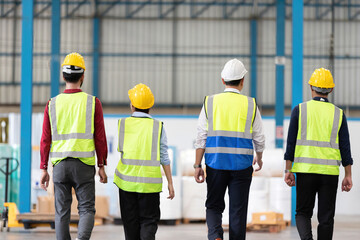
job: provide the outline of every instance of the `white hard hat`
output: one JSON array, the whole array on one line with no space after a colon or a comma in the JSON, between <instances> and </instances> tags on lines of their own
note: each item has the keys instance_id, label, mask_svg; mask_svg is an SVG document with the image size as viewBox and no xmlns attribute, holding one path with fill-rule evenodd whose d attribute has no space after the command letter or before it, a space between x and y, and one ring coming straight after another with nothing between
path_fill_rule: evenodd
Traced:
<instances>
[{"instance_id":1,"label":"white hard hat","mask_svg":"<svg viewBox=\"0 0 360 240\"><path fill-rule=\"evenodd\" d=\"M221 73L221 78L224 79L225 82L234 80L238 80L243 78L247 72L244 65L240 60L236 59L231 59L233 60L229 60L225 65Z\"/></svg>"}]
</instances>

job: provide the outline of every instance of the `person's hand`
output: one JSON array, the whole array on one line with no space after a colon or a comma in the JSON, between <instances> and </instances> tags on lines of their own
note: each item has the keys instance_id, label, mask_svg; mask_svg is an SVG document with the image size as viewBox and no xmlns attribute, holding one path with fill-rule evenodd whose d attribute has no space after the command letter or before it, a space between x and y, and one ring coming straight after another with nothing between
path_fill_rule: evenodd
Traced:
<instances>
[{"instance_id":1,"label":"person's hand","mask_svg":"<svg viewBox=\"0 0 360 240\"><path fill-rule=\"evenodd\" d=\"M342 182L342 191L344 191L349 192L351 189L353 185L351 177L344 177L343 181Z\"/></svg>"},{"instance_id":2,"label":"person's hand","mask_svg":"<svg viewBox=\"0 0 360 240\"><path fill-rule=\"evenodd\" d=\"M263 163L262 159L260 157L259 159L257 155L256 154L253 161L253 165L257 164L258 166L259 167L255 169L255 172L260 171L262 169Z\"/></svg>"},{"instance_id":3,"label":"person's hand","mask_svg":"<svg viewBox=\"0 0 360 240\"><path fill-rule=\"evenodd\" d=\"M45 190L46 192L47 190L47 186L48 188L50 178L48 173L47 170L43 169L42 174L40 180L40 184L41 188Z\"/></svg>"},{"instance_id":4,"label":"person's hand","mask_svg":"<svg viewBox=\"0 0 360 240\"><path fill-rule=\"evenodd\" d=\"M107 184L107 176L105 170L105 168L104 167L100 167L99 170L100 182L105 184L106 182Z\"/></svg>"},{"instance_id":5,"label":"person's hand","mask_svg":"<svg viewBox=\"0 0 360 240\"><path fill-rule=\"evenodd\" d=\"M167 199L171 199L172 200L175 196L175 194L174 189L172 184L168 184L169 197L168 195Z\"/></svg>"},{"instance_id":6,"label":"person's hand","mask_svg":"<svg viewBox=\"0 0 360 240\"><path fill-rule=\"evenodd\" d=\"M195 181L198 183L203 183L205 179L204 176L204 171L203 169L199 167L200 168L195 168L195 173L194 178L195 176Z\"/></svg>"},{"instance_id":7,"label":"person's hand","mask_svg":"<svg viewBox=\"0 0 360 240\"><path fill-rule=\"evenodd\" d=\"M294 186L295 186L295 177L293 173L291 172L287 173L285 173L285 175L284 180L287 185L291 187Z\"/></svg>"}]
</instances>

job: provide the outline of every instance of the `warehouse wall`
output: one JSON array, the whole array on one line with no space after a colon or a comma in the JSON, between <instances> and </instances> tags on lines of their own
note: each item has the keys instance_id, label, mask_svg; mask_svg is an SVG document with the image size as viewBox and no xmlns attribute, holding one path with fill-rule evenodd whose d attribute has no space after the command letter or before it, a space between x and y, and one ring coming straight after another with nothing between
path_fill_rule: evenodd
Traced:
<instances>
[{"instance_id":1,"label":"warehouse wall","mask_svg":"<svg viewBox=\"0 0 360 240\"><path fill-rule=\"evenodd\" d=\"M225 62L233 57L237 57L244 61L246 67L250 70L250 7L238 7L229 19L222 18L224 7L217 5L209 8L197 18L191 18L192 13L201 10L202 6L194 7L192 12L189 5L179 5L175 12L171 12L164 19L158 18L159 8L155 5L145 6L131 18L126 18L126 11L134 10L138 6L119 6L112 8L100 22L100 69L99 96L105 105L127 104L127 90L137 83L142 82L149 85L153 90L158 104L171 105L200 105L205 95L221 91L223 87L220 81L220 72ZM337 85L334 92L334 102L339 105L357 107L360 103L360 98L357 92L358 60L360 56L358 41L359 24L358 20L347 21L347 9L336 8L335 41L335 81ZM0 19L0 105L20 103L21 30L21 4L17 9L17 19L11 16ZM258 71L258 83L257 100L261 106L273 106L275 102L275 65L274 60L276 49L276 7L269 7L258 20L258 51L257 55ZM93 11L102 11L109 6L100 6L94 10L90 4L85 4L76 11L73 17L61 18L61 47L62 59L68 52L77 51L84 55L87 67L86 81L82 89L92 94ZM314 69L322 66L330 68L329 52L331 27L330 13L321 20L316 20L316 8L306 7L304 11L304 100L311 97L306 83ZM34 60L33 87L35 104L45 104L50 96L50 84L51 8L47 8L34 22ZM285 71L285 105L291 105L291 58L292 46L291 7L287 7L287 15L285 41L286 58ZM244 94L249 94L251 74L247 73ZM71 8L62 4L62 15ZM164 6L164 13L172 6ZM36 6L36 11L40 10L42 6Z\"/></svg>"}]
</instances>

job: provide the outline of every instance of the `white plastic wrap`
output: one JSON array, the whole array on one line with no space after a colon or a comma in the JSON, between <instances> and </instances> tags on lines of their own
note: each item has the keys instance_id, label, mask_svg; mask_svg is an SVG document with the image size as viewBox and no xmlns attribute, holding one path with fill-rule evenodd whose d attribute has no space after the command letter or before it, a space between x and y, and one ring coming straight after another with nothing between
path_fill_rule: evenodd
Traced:
<instances>
[{"instance_id":1,"label":"white plastic wrap","mask_svg":"<svg viewBox=\"0 0 360 240\"><path fill-rule=\"evenodd\" d=\"M247 223L251 222L252 218L252 213L268 211L269 203L268 196L269 182L269 178L263 177L253 177L250 189L249 198L248 208Z\"/></svg>"},{"instance_id":2,"label":"white plastic wrap","mask_svg":"<svg viewBox=\"0 0 360 240\"><path fill-rule=\"evenodd\" d=\"M261 170L257 172L254 172L254 176L276 177L282 177L285 163L284 158L284 153L283 149L266 149L263 154L263 166Z\"/></svg>"},{"instance_id":3,"label":"white plastic wrap","mask_svg":"<svg viewBox=\"0 0 360 240\"><path fill-rule=\"evenodd\" d=\"M169 196L168 188L168 184L165 176L163 176L163 186L162 191L160 194L160 201L161 219L164 220L168 220L181 219L182 217L182 202L181 181L181 177L179 176L173 176L173 183L175 194L175 198L172 200L166 198Z\"/></svg>"},{"instance_id":4,"label":"white plastic wrap","mask_svg":"<svg viewBox=\"0 0 360 240\"><path fill-rule=\"evenodd\" d=\"M184 150L180 151L179 158L180 164L181 162L182 175L185 176L194 176L194 170L193 165L195 161L195 149L186 149L188 150Z\"/></svg>"},{"instance_id":5,"label":"white plastic wrap","mask_svg":"<svg viewBox=\"0 0 360 240\"><path fill-rule=\"evenodd\" d=\"M285 184L283 178L279 177L272 177L274 178L270 178L269 191L269 210L272 211L285 214L284 215L284 220L290 220L291 218L291 188Z\"/></svg>"},{"instance_id":6,"label":"white plastic wrap","mask_svg":"<svg viewBox=\"0 0 360 240\"><path fill-rule=\"evenodd\" d=\"M206 183L199 184L195 181L194 177L188 176L182 176L183 195L182 212L183 218L190 219L196 219L200 220L206 218L206 214L205 203L206 199L207 189Z\"/></svg>"}]
</instances>

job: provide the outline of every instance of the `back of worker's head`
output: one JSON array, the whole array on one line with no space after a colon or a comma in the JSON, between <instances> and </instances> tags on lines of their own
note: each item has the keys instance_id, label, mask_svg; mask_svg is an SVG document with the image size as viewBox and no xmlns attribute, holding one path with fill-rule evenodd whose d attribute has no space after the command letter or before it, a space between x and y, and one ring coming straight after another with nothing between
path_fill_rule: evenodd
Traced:
<instances>
[{"instance_id":1,"label":"back of worker's head","mask_svg":"<svg viewBox=\"0 0 360 240\"><path fill-rule=\"evenodd\" d=\"M229 86L237 86L239 85L242 80L243 82L244 77L247 72L247 71L244 65L240 60L236 59L231 59L233 60L230 60L225 64L223 69L221 73L221 77L226 85Z\"/></svg>"},{"instance_id":2,"label":"back of worker's head","mask_svg":"<svg viewBox=\"0 0 360 240\"><path fill-rule=\"evenodd\" d=\"M313 73L310 78L309 82L308 82L311 87L311 89L315 91L317 94L324 95L328 95L332 90L335 86L331 72L327 69L323 68L317 68Z\"/></svg>"},{"instance_id":3,"label":"back of worker's head","mask_svg":"<svg viewBox=\"0 0 360 240\"><path fill-rule=\"evenodd\" d=\"M71 53L66 56L62 65L62 71L65 81L72 83L76 83L81 79L84 74L86 67L85 69L85 65L84 58L78 53L74 52L72 53Z\"/></svg>"},{"instance_id":4,"label":"back of worker's head","mask_svg":"<svg viewBox=\"0 0 360 240\"><path fill-rule=\"evenodd\" d=\"M128 95L131 102L131 104L135 109L135 111L139 111L147 113L149 113L149 109L154 105L154 96L152 93L150 88L144 84L140 83L141 84L138 84L128 91Z\"/></svg>"}]
</instances>

